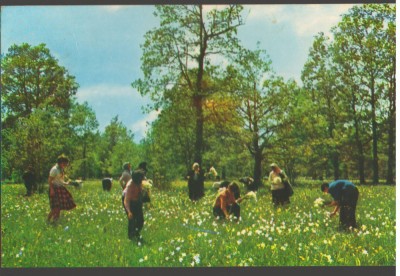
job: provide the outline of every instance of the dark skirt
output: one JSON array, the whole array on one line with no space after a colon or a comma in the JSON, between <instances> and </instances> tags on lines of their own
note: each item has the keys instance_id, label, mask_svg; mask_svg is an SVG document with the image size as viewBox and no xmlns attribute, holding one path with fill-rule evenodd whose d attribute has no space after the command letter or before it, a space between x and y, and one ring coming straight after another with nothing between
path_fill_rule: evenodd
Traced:
<instances>
[{"instance_id":1,"label":"dark skirt","mask_svg":"<svg viewBox=\"0 0 400 276\"><path fill-rule=\"evenodd\" d=\"M76 207L76 205L73 200L72 196L66 188L62 186L53 186L54 194L53 198L49 194L50 206L51 209L70 210Z\"/></svg>"},{"instance_id":2,"label":"dark skirt","mask_svg":"<svg viewBox=\"0 0 400 276\"><path fill-rule=\"evenodd\" d=\"M272 201L275 207L276 206L283 205L291 203L290 202L289 197L285 190L286 189L279 189L277 190L272 190Z\"/></svg>"}]
</instances>

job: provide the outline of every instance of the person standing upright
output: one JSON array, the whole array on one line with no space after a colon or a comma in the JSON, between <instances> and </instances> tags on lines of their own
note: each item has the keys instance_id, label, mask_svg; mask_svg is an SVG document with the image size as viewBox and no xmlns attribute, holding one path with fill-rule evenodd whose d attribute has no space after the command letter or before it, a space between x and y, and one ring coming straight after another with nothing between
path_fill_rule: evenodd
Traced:
<instances>
[{"instance_id":1,"label":"person standing upright","mask_svg":"<svg viewBox=\"0 0 400 276\"><path fill-rule=\"evenodd\" d=\"M283 181L287 181L287 177L285 173L279 167L276 163L273 163L269 166L271 167L271 171L269 175L269 181L271 185L271 187L272 201L275 207L276 207L280 205L285 205L290 203L289 196L286 192L285 187Z\"/></svg>"},{"instance_id":2,"label":"person standing upright","mask_svg":"<svg viewBox=\"0 0 400 276\"><path fill-rule=\"evenodd\" d=\"M31 196L33 192L33 190L35 183L35 177L33 171L32 165L29 165L23 174L22 179L23 177L25 187L27 191L26 196Z\"/></svg>"},{"instance_id":3,"label":"person standing upright","mask_svg":"<svg viewBox=\"0 0 400 276\"><path fill-rule=\"evenodd\" d=\"M136 239L138 243L143 241L140 236L140 232L143 227L144 223L143 209L142 194L143 187L142 182L144 178L144 174L143 170L135 170L132 174L132 178L126 186L125 191L124 205L128 219L128 238L131 240Z\"/></svg>"},{"instance_id":4,"label":"person standing upright","mask_svg":"<svg viewBox=\"0 0 400 276\"><path fill-rule=\"evenodd\" d=\"M53 222L58 221L60 214L60 210L70 210L76 207L72 196L69 192L63 185L69 185L69 182L65 182L65 170L69 163L69 158L63 155L60 155L57 160L57 164L54 165L50 171L48 179L49 187L49 194L50 206L51 210L48 215L48 219L49 223L53 218Z\"/></svg>"},{"instance_id":5,"label":"person standing upright","mask_svg":"<svg viewBox=\"0 0 400 276\"><path fill-rule=\"evenodd\" d=\"M188 189L189 197L192 201L196 201L200 199L204 196L204 188L205 174L198 163L194 163L192 167L192 170L188 173L187 177L188 181Z\"/></svg>"}]
</instances>

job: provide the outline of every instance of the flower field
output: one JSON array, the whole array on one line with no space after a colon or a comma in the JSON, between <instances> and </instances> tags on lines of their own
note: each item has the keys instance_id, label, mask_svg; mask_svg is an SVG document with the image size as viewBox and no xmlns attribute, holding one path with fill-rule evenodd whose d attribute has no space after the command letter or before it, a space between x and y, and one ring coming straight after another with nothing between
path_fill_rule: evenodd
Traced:
<instances>
[{"instance_id":1,"label":"flower field","mask_svg":"<svg viewBox=\"0 0 400 276\"><path fill-rule=\"evenodd\" d=\"M144 206L145 223L142 233L145 242L139 245L127 239L127 219L121 203L121 190L115 181L111 192L103 192L100 181L86 181L81 189L69 188L78 207L70 212L62 211L60 220L56 225L46 223L49 206L47 194L35 194L29 198L24 197L25 189L23 185L1 185L1 266L5 268L22 267L164 267L278 266L395 266L396 229L395 186L361 186L357 212L358 229L350 233L338 232L339 216L331 218L326 214L333 210L314 203L318 199L331 200L330 196L322 194L317 186L296 188L289 207L276 209L272 207L270 194L267 188L262 188L255 197L250 197L241 203L241 220L237 223L233 221L218 221L213 218L212 209L216 193L211 187L211 183L206 183L206 197L193 204L188 198L184 182L174 183L174 189L166 191L152 190L152 202Z\"/></svg>"}]
</instances>

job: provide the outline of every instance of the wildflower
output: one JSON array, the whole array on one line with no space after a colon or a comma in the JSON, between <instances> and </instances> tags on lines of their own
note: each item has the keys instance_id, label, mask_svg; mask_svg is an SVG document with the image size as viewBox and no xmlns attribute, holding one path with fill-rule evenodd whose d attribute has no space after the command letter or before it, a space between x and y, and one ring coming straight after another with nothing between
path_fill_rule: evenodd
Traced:
<instances>
[{"instance_id":1,"label":"wildflower","mask_svg":"<svg viewBox=\"0 0 400 276\"><path fill-rule=\"evenodd\" d=\"M197 265L198 264L200 263L200 256L201 255L197 254L196 255L195 254L193 258Z\"/></svg>"},{"instance_id":2,"label":"wildflower","mask_svg":"<svg viewBox=\"0 0 400 276\"><path fill-rule=\"evenodd\" d=\"M140 260L139 258L139 262L142 263L144 261L142 257Z\"/></svg>"},{"instance_id":3,"label":"wildflower","mask_svg":"<svg viewBox=\"0 0 400 276\"><path fill-rule=\"evenodd\" d=\"M368 251L364 249L362 252L363 255L368 255Z\"/></svg>"},{"instance_id":4,"label":"wildflower","mask_svg":"<svg viewBox=\"0 0 400 276\"><path fill-rule=\"evenodd\" d=\"M326 257L328 262L330 263L334 262L333 261L330 255L325 255L325 257Z\"/></svg>"},{"instance_id":5,"label":"wildflower","mask_svg":"<svg viewBox=\"0 0 400 276\"><path fill-rule=\"evenodd\" d=\"M317 198L314 202L314 207L320 207L324 205L324 199L320 198Z\"/></svg>"},{"instance_id":6,"label":"wildflower","mask_svg":"<svg viewBox=\"0 0 400 276\"><path fill-rule=\"evenodd\" d=\"M247 193L243 198L244 199L251 199L255 201L257 201L257 196L255 192L253 191L251 191Z\"/></svg>"},{"instance_id":7,"label":"wildflower","mask_svg":"<svg viewBox=\"0 0 400 276\"><path fill-rule=\"evenodd\" d=\"M239 246L242 242L242 240L240 238L238 241L237 239L237 243Z\"/></svg>"}]
</instances>

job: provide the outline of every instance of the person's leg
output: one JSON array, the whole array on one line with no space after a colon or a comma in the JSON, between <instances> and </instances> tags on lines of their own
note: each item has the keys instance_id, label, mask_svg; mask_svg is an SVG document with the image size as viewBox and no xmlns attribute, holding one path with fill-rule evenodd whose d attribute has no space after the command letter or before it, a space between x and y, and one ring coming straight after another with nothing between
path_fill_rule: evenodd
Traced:
<instances>
[{"instance_id":1,"label":"person's leg","mask_svg":"<svg viewBox=\"0 0 400 276\"><path fill-rule=\"evenodd\" d=\"M276 207L277 207L279 202L278 200L277 191L278 190L273 190L271 191L272 197L272 202L275 208Z\"/></svg>"},{"instance_id":2,"label":"person's leg","mask_svg":"<svg viewBox=\"0 0 400 276\"><path fill-rule=\"evenodd\" d=\"M58 220L60 216L60 211L62 211L58 208L55 208L54 211L54 217L53 215L54 221L57 221Z\"/></svg>"},{"instance_id":3,"label":"person's leg","mask_svg":"<svg viewBox=\"0 0 400 276\"><path fill-rule=\"evenodd\" d=\"M137 214L136 227L136 235L139 240L140 241L144 241L141 238L140 233L144 225L144 218L142 204L140 203L138 204L137 205L136 210L135 210Z\"/></svg>"},{"instance_id":4,"label":"person's leg","mask_svg":"<svg viewBox=\"0 0 400 276\"><path fill-rule=\"evenodd\" d=\"M27 191L27 195L30 196L32 195L33 185L33 183L29 182L28 184Z\"/></svg>"},{"instance_id":5,"label":"person's leg","mask_svg":"<svg viewBox=\"0 0 400 276\"><path fill-rule=\"evenodd\" d=\"M132 240L135 238L135 218L129 219L128 217L128 237L131 241Z\"/></svg>"},{"instance_id":6,"label":"person's leg","mask_svg":"<svg viewBox=\"0 0 400 276\"><path fill-rule=\"evenodd\" d=\"M276 190L277 204L281 206L285 204L286 197L285 192L285 190L283 189L278 189L280 190Z\"/></svg>"},{"instance_id":7,"label":"person's leg","mask_svg":"<svg viewBox=\"0 0 400 276\"><path fill-rule=\"evenodd\" d=\"M218 219L223 219L225 216L221 208L219 207L214 207L213 210L213 214L214 216L220 218Z\"/></svg>"},{"instance_id":8,"label":"person's leg","mask_svg":"<svg viewBox=\"0 0 400 276\"><path fill-rule=\"evenodd\" d=\"M231 205L230 208L230 213L233 214L238 220L240 217L240 205L239 205L236 203L235 203Z\"/></svg>"},{"instance_id":9,"label":"person's leg","mask_svg":"<svg viewBox=\"0 0 400 276\"><path fill-rule=\"evenodd\" d=\"M359 193L357 187L351 194L349 200L349 216L348 221L349 227L356 228L357 228L356 217L356 207L358 199Z\"/></svg>"},{"instance_id":10,"label":"person's leg","mask_svg":"<svg viewBox=\"0 0 400 276\"><path fill-rule=\"evenodd\" d=\"M355 207L357 202L358 196L358 191L356 190L351 189L349 190L344 190L340 202L340 228L344 230L348 230L351 227L356 227L355 216Z\"/></svg>"},{"instance_id":11,"label":"person's leg","mask_svg":"<svg viewBox=\"0 0 400 276\"><path fill-rule=\"evenodd\" d=\"M134 238L138 239L140 235L140 230L143 226L143 213L140 213L140 211L138 207L139 204L136 202L131 201L130 206L131 211L133 215L133 218L129 221L131 222L130 227L130 231L129 231L131 240L132 239Z\"/></svg>"},{"instance_id":12,"label":"person's leg","mask_svg":"<svg viewBox=\"0 0 400 276\"><path fill-rule=\"evenodd\" d=\"M47 220L50 222L53 217L54 217L54 212L52 208L50 212L49 212Z\"/></svg>"}]
</instances>

